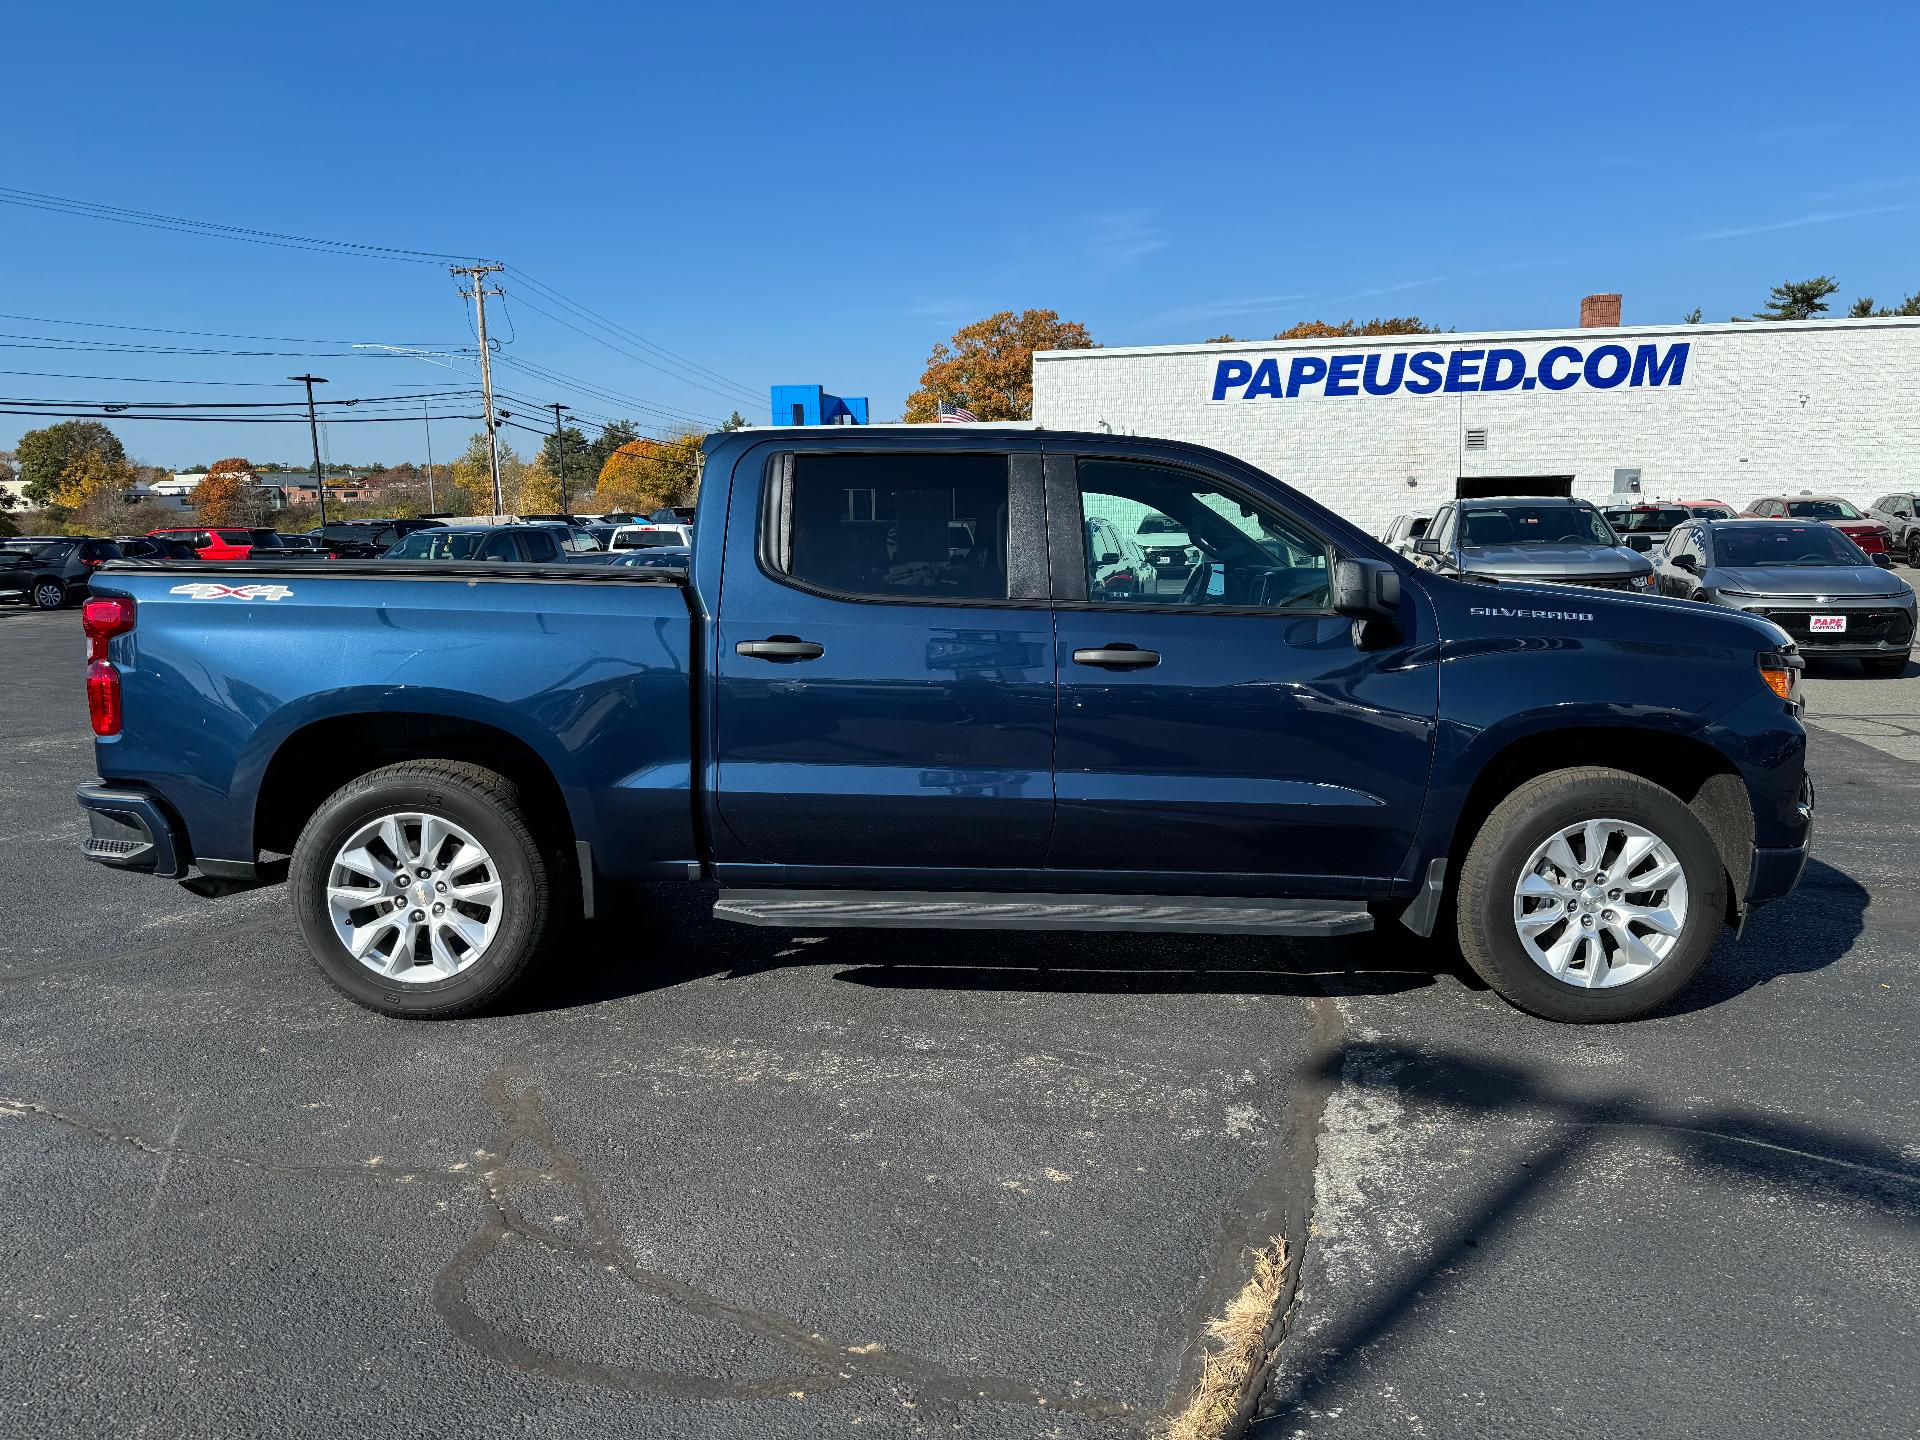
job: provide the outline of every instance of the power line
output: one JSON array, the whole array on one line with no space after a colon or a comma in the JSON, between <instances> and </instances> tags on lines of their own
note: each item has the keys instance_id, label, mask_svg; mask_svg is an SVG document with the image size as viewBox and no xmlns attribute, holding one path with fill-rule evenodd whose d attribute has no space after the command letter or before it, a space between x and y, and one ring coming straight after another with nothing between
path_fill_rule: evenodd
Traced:
<instances>
[{"instance_id":1,"label":"power line","mask_svg":"<svg viewBox=\"0 0 1920 1440\"><path fill-rule=\"evenodd\" d=\"M17 404L90 406L117 410L132 409L276 409L305 404L300 401L272 402L154 401L89 400L80 399L60 400L34 397L0 397L0 403ZM349 407L399 401L408 403L453 397L468 397L476 393L471 387L463 389L333 400L319 400L314 403L322 406Z\"/></svg>"},{"instance_id":2,"label":"power line","mask_svg":"<svg viewBox=\"0 0 1920 1440\"><path fill-rule=\"evenodd\" d=\"M0 319L83 328L97 328L130 332L167 334L203 338L223 338L305 344L334 344L351 345L364 342L341 338L296 337L208 332L158 327L117 324L109 322L94 322L0 312ZM390 342L407 344L415 348L438 348L447 342Z\"/></svg>"},{"instance_id":3,"label":"power line","mask_svg":"<svg viewBox=\"0 0 1920 1440\"><path fill-rule=\"evenodd\" d=\"M741 396L746 397L746 403L759 403L759 397L736 382L726 381L731 390L724 390L663 366L625 346L586 329L536 304L522 293L522 303L569 329L627 358L685 384L707 391L735 404L742 403Z\"/></svg>"},{"instance_id":4,"label":"power line","mask_svg":"<svg viewBox=\"0 0 1920 1440\"><path fill-rule=\"evenodd\" d=\"M221 424L307 424L305 415L247 417L242 418L231 415L120 414L104 417L95 411L66 411L0 408L0 414L25 416L44 419L110 419L114 421L152 421ZM335 416L328 419L327 424L418 423L421 417L416 411L388 416ZM435 413L432 419L481 421L485 417L475 414Z\"/></svg>"},{"instance_id":5,"label":"power line","mask_svg":"<svg viewBox=\"0 0 1920 1440\"><path fill-rule=\"evenodd\" d=\"M197 357L220 356L247 358L353 358L357 357L393 358L384 352L353 349L342 351L297 350L283 351L127 344L74 340L67 337L24 334L17 332L0 332L0 348L76 353L193 356Z\"/></svg>"},{"instance_id":6,"label":"power line","mask_svg":"<svg viewBox=\"0 0 1920 1440\"><path fill-rule=\"evenodd\" d=\"M508 266L509 272L557 303L579 315L661 356L720 381L757 401L760 396L754 388L678 354L603 316L532 276L518 266Z\"/></svg>"},{"instance_id":7,"label":"power line","mask_svg":"<svg viewBox=\"0 0 1920 1440\"><path fill-rule=\"evenodd\" d=\"M419 263L440 263L469 260L472 256L301 236L103 204L0 186L0 203L88 218L258 244Z\"/></svg>"}]
</instances>

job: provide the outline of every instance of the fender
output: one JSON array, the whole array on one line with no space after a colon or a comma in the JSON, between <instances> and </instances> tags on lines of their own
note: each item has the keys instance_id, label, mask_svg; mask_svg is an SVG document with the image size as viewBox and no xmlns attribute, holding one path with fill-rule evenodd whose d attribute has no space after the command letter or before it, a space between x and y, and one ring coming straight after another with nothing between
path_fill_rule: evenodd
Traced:
<instances>
[{"instance_id":1,"label":"fender","mask_svg":"<svg viewBox=\"0 0 1920 1440\"><path fill-rule=\"evenodd\" d=\"M393 713L425 714L488 725L526 744L549 770L560 790L577 840L599 847L600 829L591 791L581 775L575 757L561 744L553 731L530 723L530 713L483 695L449 689L408 685L348 687L301 696L262 718L236 760L230 793L234 809L249 816L249 837L259 834L258 797L267 769L288 740L315 723L366 714Z\"/></svg>"}]
</instances>

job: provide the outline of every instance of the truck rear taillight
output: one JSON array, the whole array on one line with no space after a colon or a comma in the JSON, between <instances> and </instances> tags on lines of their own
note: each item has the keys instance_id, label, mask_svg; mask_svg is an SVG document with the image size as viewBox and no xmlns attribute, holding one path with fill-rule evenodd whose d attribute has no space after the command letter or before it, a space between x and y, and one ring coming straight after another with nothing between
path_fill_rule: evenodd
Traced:
<instances>
[{"instance_id":1,"label":"truck rear taillight","mask_svg":"<svg viewBox=\"0 0 1920 1440\"><path fill-rule=\"evenodd\" d=\"M109 661L97 660L89 663L86 685L90 721L95 736L110 737L120 734L123 719L120 677L116 667Z\"/></svg>"},{"instance_id":2,"label":"truck rear taillight","mask_svg":"<svg viewBox=\"0 0 1920 1440\"><path fill-rule=\"evenodd\" d=\"M107 645L111 638L131 631L135 624L135 602L131 597L94 597L85 603L82 613L83 630L88 640L88 658L90 662L104 662L107 658Z\"/></svg>"},{"instance_id":3,"label":"truck rear taillight","mask_svg":"<svg viewBox=\"0 0 1920 1440\"><path fill-rule=\"evenodd\" d=\"M91 724L96 736L109 737L120 734L123 718L120 674L107 656L108 644L113 637L130 632L135 624L135 603L131 597L97 597L87 601L82 612L83 629L88 641L87 699Z\"/></svg>"}]
</instances>

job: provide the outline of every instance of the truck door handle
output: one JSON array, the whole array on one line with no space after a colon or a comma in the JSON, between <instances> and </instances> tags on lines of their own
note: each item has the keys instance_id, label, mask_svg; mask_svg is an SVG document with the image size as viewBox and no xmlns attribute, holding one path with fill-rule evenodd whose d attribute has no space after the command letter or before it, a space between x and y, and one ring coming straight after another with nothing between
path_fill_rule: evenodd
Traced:
<instances>
[{"instance_id":1,"label":"truck door handle","mask_svg":"<svg viewBox=\"0 0 1920 1440\"><path fill-rule=\"evenodd\" d=\"M1105 647L1076 649L1072 656L1074 663L1096 667L1117 669L1148 668L1159 665L1161 658L1159 652L1140 648L1124 643L1114 643Z\"/></svg>"},{"instance_id":2,"label":"truck door handle","mask_svg":"<svg viewBox=\"0 0 1920 1440\"><path fill-rule=\"evenodd\" d=\"M824 646L820 643L802 640L789 636L774 636L762 641L745 641L735 644L736 653L742 657L757 658L778 662L788 662L820 658L824 653Z\"/></svg>"}]
</instances>

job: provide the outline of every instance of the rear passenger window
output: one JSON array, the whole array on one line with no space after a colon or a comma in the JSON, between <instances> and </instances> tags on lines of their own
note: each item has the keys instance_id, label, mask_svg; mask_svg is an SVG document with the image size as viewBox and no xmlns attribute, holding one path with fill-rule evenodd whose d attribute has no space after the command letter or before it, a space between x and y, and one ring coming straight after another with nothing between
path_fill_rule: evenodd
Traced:
<instances>
[{"instance_id":1,"label":"rear passenger window","mask_svg":"<svg viewBox=\"0 0 1920 1440\"><path fill-rule=\"evenodd\" d=\"M1005 456L871 454L793 456L785 536L775 536L778 562L794 579L846 594L907 599L1006 599L1008 589L1009 481Z\"/></svg>"},{"instance_id":2,"label":"rear passenger window","mask_svg":"<svg viewBox=\"0 0 1920 1440\"><path fill-rule=\"evenodd\" d=\"M552 532L545 530L524 532L520 537L529 561L538 562L546 562L558 559L560 554L559 547Z\"/></svg>"},{"instance_id":3,"label":"rear passenger window","mask_svg":"<svg viewBox=\"0 0 1920 1440\"><path fill-rule=\"evenodd\" d=\"M484 560L518 561L520 557L511 534L498 533L488 538L477 559Z\"/></svg>"}]
</instances>

